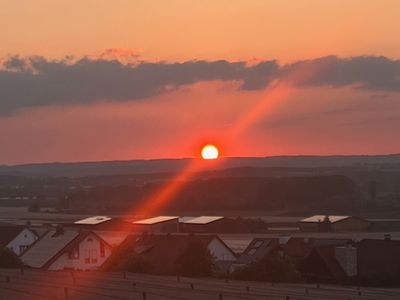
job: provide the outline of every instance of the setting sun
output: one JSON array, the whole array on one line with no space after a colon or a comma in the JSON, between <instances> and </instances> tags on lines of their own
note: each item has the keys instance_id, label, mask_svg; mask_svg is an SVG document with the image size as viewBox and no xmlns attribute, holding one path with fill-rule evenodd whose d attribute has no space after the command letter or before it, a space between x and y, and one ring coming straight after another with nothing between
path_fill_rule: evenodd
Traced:
<instances>
[{"instance_id":1,"label":"setting sun","mask_svg":"<svg viewBox=\"0 0 400 300\"><path fill-rule=\"evenodd\" d=\"M206 160L210 160L217 159L219 155L219 152L217 147L213 145L210 144L203 147L201 153L202 158Z\"/></svg>"}]
</instances>

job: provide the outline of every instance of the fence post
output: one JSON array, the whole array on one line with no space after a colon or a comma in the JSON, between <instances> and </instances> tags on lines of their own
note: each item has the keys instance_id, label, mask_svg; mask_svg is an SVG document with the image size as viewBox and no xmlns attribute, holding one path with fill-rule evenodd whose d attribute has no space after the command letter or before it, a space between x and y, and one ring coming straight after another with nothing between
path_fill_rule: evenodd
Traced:
<instances>
[{"instance_id":1,"label":"fence post","mask_svg":"<svg viewBox=\"0 0 400 300\"><path fill-rule=\"evenodd\" d=\"M148 299L147 298L146 292L143 292L142 295L142 299L144 300Z\"/></svg>"},{"instance_id":2,"label":"fence post","mask_svg":"<svg viewBox=\"0 0 400 300\"><path fill-rule=\"evenodd\" d=\"M219 300L223 300L223 295L221 294L219 294Z\"/></svg>"},{"instance_id":3,"label":"fence post","mask_svg":"<svg viewBox=\"0 0 400 300\"><path fill-rule=\"evenodd\" d=\"M192 283L190 283L190 287L193 291L194 289L194 284Z\"/></svg>"}]
</instances>

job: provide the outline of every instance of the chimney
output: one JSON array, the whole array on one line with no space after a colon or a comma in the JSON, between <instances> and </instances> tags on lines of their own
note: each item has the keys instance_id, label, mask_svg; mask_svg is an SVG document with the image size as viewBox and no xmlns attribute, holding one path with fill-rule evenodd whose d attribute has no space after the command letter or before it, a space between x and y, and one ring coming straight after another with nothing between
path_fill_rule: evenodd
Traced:
<instances>
[{"instance_id":1,"label":"chimney","mask_svg":"<svg viewBox=\"0 0 400 300\"><path fill-rule=\"evenodd\" d=\"M354 247L350 245L345 245L347 246L340 246L335 248L335 257L339 264L341 266L345 273L348 277L352 277L357 275L357 249Z\"/></svg>"}]
</instances>

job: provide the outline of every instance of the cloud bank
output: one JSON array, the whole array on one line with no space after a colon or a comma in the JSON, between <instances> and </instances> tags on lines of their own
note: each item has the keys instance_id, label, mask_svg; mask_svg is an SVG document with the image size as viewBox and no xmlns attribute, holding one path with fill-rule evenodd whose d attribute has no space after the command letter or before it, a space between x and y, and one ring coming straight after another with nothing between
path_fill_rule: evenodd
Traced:
<instances>
[{"instance_id":1,"label":"cloud bank","mask_svg":"<svg viewBox=\"0 0 400 300\"><path fill-rule=\"evenodd\" d=\"M286 80L297 86L318 86L327 85L336 87L354 85L362 89L381 91L396 92L400 91L400 61L384 57L368 56L363 56L348 58L342 58L331 56L310 60L300 61L286 65L280 65L274 60L260 62L254 65L249 65L243 61L238 62L218 61L189 61L181 63L155 62L139 62L132 64L124 64L117 60L83 58L78 60L67 58L63 60L50 60L40 56L24 57L13 56L3 60L0 69L0 115L6 115L22 108L39 106L71 104L85 104L103 100L112 101L125 101L142 99L166 92L172 89L202 81L220 80L225 81L239 81L241 90L260 90L266 88L273 80ZM297 77L293 79L290 75L299 70L317 70L312 72L312 76Z\"/></svg>"}]
</instances>

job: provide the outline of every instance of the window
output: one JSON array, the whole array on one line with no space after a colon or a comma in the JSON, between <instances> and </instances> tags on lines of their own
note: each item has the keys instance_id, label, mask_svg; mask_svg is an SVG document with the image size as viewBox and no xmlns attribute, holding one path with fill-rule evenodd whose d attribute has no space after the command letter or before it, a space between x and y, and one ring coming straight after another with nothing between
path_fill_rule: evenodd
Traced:
<instances>
[{"instance_id":1,"label":"window","mask_svg":"<svg viewBox=\"0 0 400 300\"><path fill-rule=\"evenodd\" d=\"M255 248L253 248L249 250L248 255L254 255L256 253L257 249Z\"/></svg>"},{"instance_id":2,"label":"window","mask_svg":"<svg viewBox=\"0 0 400 300\"><path fill-rule=\"evenodd\" d=\"M94 264L98 262L98 253L97 249L87 249L89 250L85 250L85 254L84 263L87 264Z\"/></svg>"},{"instance_id":3,"label":"window","mask_svg":"<svg viewBox=\"0 0 400 300\"><path fill-rule=\"evenodd\" d=\"M29 245L20 245L19 248L19 252L20 254L26 250L28 249Z\"/></svg>"},{"instance_id":4,"label":"window","mask_svg":"<svg viewBox=\"0 0 400 300\"><path fill-rule=\"evenodd\" d=\"M91 249L90 252L91 263L97 263L98 260L97 255L98 257L97 253L97 250L95 249Z\"/></svg>"},{"instance_id":5,"label":"window","mask_svg":"<svg viewBox=\"0 0 400 300\"><path fill-rule=\"evenodd\" d=\"M79 259L79 248L77 247L73 249L72 249L70 253L69 254L69 258L72 259Z\"/></svg>"},{"instance_id":6,"label":"window","mask_svg":"<svg viewBox=\"0 0 400 300\"><path fill-rule=\"evenodd\" d=\"M89 250L85 250L85 254L84 263L86 264L90 264L90 252Z\"/></svg>"},{"instance_id":7,"label":"window","mask_svg":"<svg viewBox=\"0 0 400 300\"><path fill-rule=\"evenodd\" d=\"M105 257L105 246L103 242L100 242L100 257L103 257L101 258Z\"/></svg>"}]
</instances>

